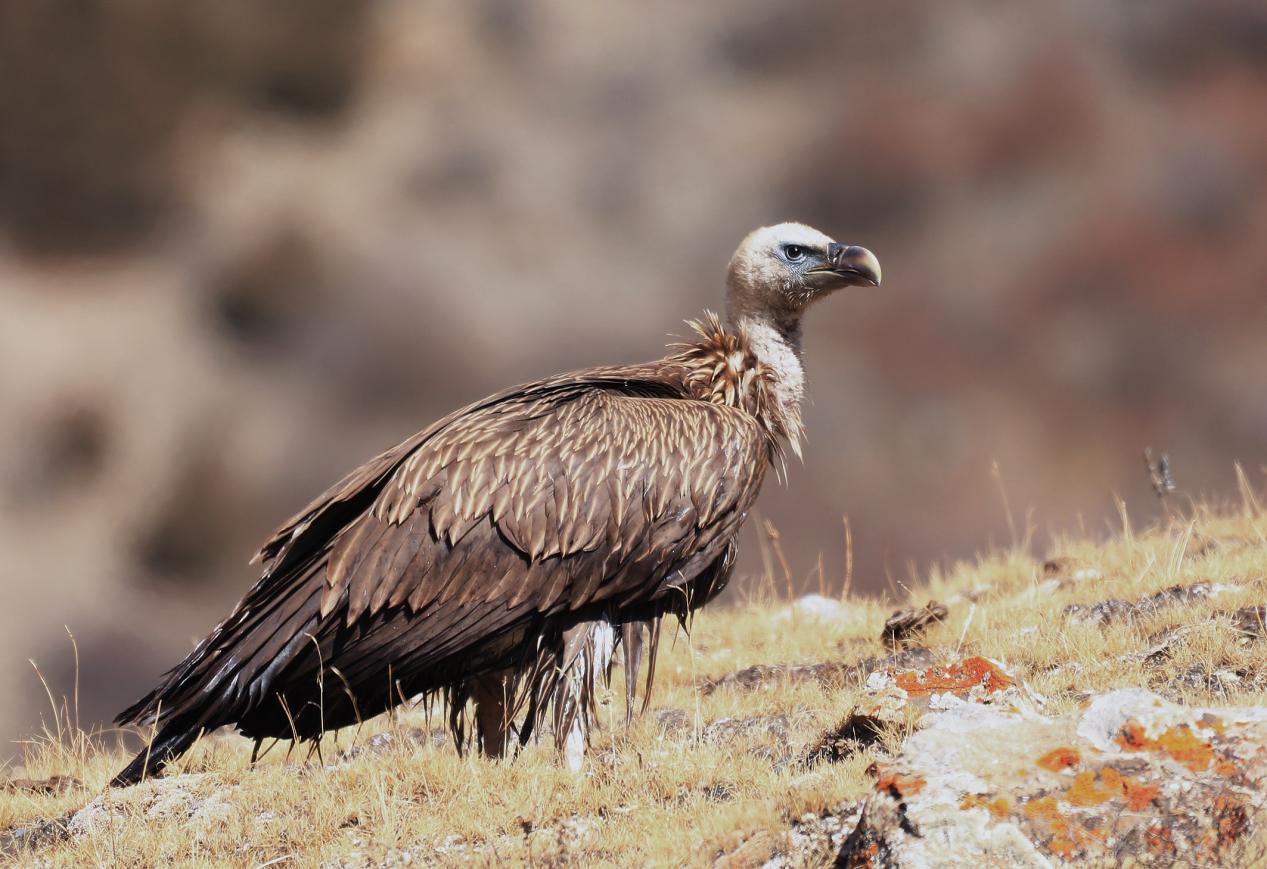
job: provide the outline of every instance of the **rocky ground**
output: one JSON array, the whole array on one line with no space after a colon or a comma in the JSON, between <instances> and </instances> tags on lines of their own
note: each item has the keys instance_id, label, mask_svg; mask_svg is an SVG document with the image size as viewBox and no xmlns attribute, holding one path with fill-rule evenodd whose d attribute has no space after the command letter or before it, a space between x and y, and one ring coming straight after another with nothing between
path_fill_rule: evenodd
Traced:
<instances>
[{"instance_id":1,"label":"rocky ground","mask_svg":"<svg viewBox=\"0 0 1267 869\"><path fill-rule=\"evenodd\" d=\"M168 777L122 791L103 787L123 754L66 726L29 747L25 767L12 771L0 795L0 848L5 862L26 866L133 865L321 865L347 867L452 864L806 866L1256 865L1267 859L1267 629L1267 519L1248 492L1242 510L1219 515L1208 509L1140 534L1125 528L1110 541L1066 540L1042 560L1009 550L932 576L905 601L844 601L812 594L789 605L770 596L704 615L666 651L654 706L629 732L620 725L619 684L599 708L610 724L596 737L581 776L565 772L545 746L531 746L509 763L457 756L438 723L419 708L324 743L320 755L268 757L250 769L242 739L215 733Z\"/></svg>"}]
</instances>

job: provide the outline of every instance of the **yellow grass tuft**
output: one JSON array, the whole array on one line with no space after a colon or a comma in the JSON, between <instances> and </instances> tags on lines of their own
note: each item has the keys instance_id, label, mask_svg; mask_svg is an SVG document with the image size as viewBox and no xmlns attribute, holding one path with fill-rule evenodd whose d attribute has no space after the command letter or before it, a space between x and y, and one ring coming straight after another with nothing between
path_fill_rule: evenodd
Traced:
<instances>
[{"instance_id":1,"label":"yellow grass tuft","mask_svg":"<svg viewBox=\"0 0 1267 869\"><path fill-rule=\"evenodd\" d=\"M583 775L570 775L547 746L530 746L511 762L461 756L429 734L441 722L417 708L326 738L319 758L280 746L251 770L247 741L221 733L205 739L161 781L119 791L104 787L128 757L109 736L84 734L74 719L73 701L61 705L54 726L24 746L23 779L72 776L83 785L54 793L0 789L0 832L64 817L98 800L88 832L51 841L38 847L17 847L0 833L1 860L39 866L277 866L406 864L663 865L753 865L789 848L789 828L805 813L846 812L873 787L867 769L879 749L869 749L838 763L800 764L808 748L849 713L865 673L821 683L770 678L757 688L713 682L754 664L854 663L890 652L878 638L892 608L872 599L849 599L840 618L823 621L790 610L769 580L763 597L708 609L662 650L654 708L626 734L619 676L599 710L606 723L594 741ZM929 630L923 642L943 657L972 653L995 658L1052 702L1054 712L1076 709L1089 693L1140 685L1195 704L1260 705L1267 702L1267 639L1248 639L1227 614L1267 600L1267 519L1247 485L1241 509L1223 512L1204 507L1151 530L1126 530L1112 540L1061 539L1040 559L1018 547L930 574L902 605L923 606L931 597L949 605L949 618ZM1131 602L1171 587L1207 583L1218 592L1102 624L1074 624L1062 615L1066 606L1115 599ZM727 739L711 740L709 725L725 718L749 719L785 715L784 719L746 723ZM801 850L792 862L820 862L830 855Z\"/></svg>"}]
</instances>

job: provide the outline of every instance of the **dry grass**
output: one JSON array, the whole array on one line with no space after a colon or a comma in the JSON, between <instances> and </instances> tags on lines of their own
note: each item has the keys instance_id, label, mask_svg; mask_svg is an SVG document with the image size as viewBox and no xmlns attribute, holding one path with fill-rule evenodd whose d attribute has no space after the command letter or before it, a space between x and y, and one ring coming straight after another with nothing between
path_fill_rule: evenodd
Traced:
<instances>
[{"instance_id":1,"label":"dry grass","mask_svg":"<svg viewBox=\"0 0 1267 869\"><path fill-rule=\"evenodd\" d=\"M545 746L531 746L512 762L457 757L450 745L408 745L409 729L439 726L416 709L325 740L321 761L278 749L250 770L246 742L230 735L205 739L171 774L190 773L177 798L158 799L172 784L103 792L106 781L125 761L122 749L86 736L68 721L26 746L23 776L36 779L55 774L75 776L84 786L56 796L0 790L0 830L68 814L96 797L120 807L94 832L7 857L25 865L82 866L363 864L377 862L706 865L742 846L736 864L760 861L784 845L790 824L801 815L851 805L869 790L869 751L841 763L806 767L795 759L853 706L857 684L792 683L774 678L755 690L731 685L707 693L705 683L753 664L851 662L887 653L878 636L892 608L874 600L851 600L840 618L826 623L796 615L770 593L782 580L767 583L766 597L706 611L662 653L655 707L684 710L687 725L665 735L653 712L625 733L619 679L602 710L610 722L597 737L583 776L568 774ZM1186 701L1219 705L1267 703L1267 640L1247 641L1224 613L1267 600L1267 518L1246 492L1244 506L1223 512L1204 507L1150 531L1123 530L1111 540L1064 539L1042 560L1027 555L1023 546L931 575L909 602L921 606L930 596L950 605L950 617L927 634L927 645L950 657L958 650L995 657L1060 708L1073 709L1087 694L1122 686L1146 686ZM1070 624L1061 613L1065 606L1114 598L1130 601L1172 586L1201 582L1224 587L1217 595L1098 625ZM787 714L787 726L719 742L702 738L710 721ZM394 730L400 741L383 751L365 749L371 735ZM1169 638L1165 653L1146 661L1144 653ZM1201 677L1220 670L1238 678Z\"/></svg>"}]
</instances>

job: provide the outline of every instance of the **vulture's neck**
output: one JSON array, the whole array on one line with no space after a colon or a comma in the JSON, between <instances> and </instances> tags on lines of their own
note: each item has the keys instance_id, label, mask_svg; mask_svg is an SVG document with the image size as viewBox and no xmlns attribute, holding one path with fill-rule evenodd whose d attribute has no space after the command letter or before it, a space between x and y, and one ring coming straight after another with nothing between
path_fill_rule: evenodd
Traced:
<instances>
[{"instance_id":1,"label":"vulture's neck","mask_svg":"<svg viewBox=\"0 0 1267 869\"><path fill-rule=\"evenodd\" d=\"M799 436L801 404L805 393L805 373L801 358L801 330L799 321L781 324L768 317L747 315L735 318L731 328L746 336L750 348L760 363L767 367L771 375L771 389L781 415L789 421L789 433L794 443Z\"/></svg>"},{"instance_id":2,"label":"vulture's neck","mask_svg":"<svg viewBox=\"0 0 1267 869\"><path fill-rule=\"evenodd\" d=\"M784 329L764 319L749 317L729 317L727 327L711 312L704 320L691 324L701 340L684 345L676 358L687 365L687 383L697 398L741 408L754 415L769 434L774 454L779 453L778 442L784 440L798 456L802 431L800 411L805 379L799 351L800 343L799 329Z\"/></svg>"}]
</instances>

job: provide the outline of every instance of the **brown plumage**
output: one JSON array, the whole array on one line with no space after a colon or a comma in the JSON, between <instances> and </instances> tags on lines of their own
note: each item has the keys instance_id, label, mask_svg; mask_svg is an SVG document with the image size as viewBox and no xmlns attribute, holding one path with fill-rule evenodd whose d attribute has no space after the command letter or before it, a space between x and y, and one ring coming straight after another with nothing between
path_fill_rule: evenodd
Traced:
<instances>
[{"instance_id":1,"label":"brown plumage","mask_svg":"<svg viewBox=\"0 0 1267 869\"><path fill-rule=\"evenodd\" d=\"M655 363L585 370L518 386L461 409L353 471L272 534L255 557L268 565L241 603L153 691L117 718L156 731L151 743L115 781L126 785L156 772L208 730L230 724L258 744L266 738L313 740L325 731L359 722L419 694L440 694L449 705L451 726L461 744L466 700L476 700L477 744L494 755L504 749L511 719L526 709L518 738L539 730L551 705L559 745L587 705L585 686L610 665L611 642L602 650L596 636L624 643L630 705L645 642L651 684L661 616L683 616L715 595L728 579L738 531L783 443L799 449L799 318L808 302L842 285L879 282L878 262L864 249L843 247L805 226L787 223L750 234L731 262L727 297L729 329L713 314L693 326L697 336Z\"/></svg>"}]
</instances>

